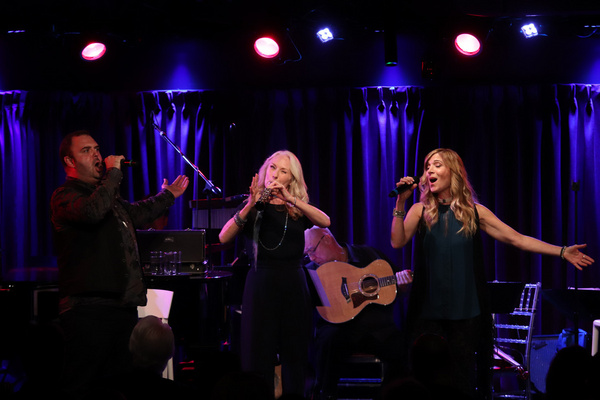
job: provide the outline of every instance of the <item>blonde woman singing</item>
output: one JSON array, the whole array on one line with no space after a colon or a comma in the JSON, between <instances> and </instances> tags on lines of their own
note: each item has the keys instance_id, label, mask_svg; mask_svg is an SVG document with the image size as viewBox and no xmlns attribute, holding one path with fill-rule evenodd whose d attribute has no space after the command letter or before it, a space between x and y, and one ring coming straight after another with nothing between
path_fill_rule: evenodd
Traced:
<instances>
[{"instance_id":1,"label":"blonde woman singing","mask_svg":"<svg viewBox=\"0 0 600 400\"><path fill-rule=\"evenodd\" d=\"M256 372L265 377L269 384L274 383L274 370L278 356L282 366L282 389L284 394L304 395L309 345L312 331L311 326L312 310L306 278L302 266L304 247L304 231L312 226L327 227L330 223L329 217L319 209L310 204L301 164L294 154L284 149L269 156L252 180L249 198L225 225L219 235L220 241L225 244L241 233L245 240L247 251L253 262L246 279L242 308L241 357L243 370Z\"/></svg>"},{"instance_id":2,"label":"blonde woman singing","mask_svg":"<svg viewBox=\"0 0 600 400\"><path fill-rule=\"evenodd\" d=\"M477 202L461 157L451 149L437 149L430 152L424 159L424 172L418 183L411 177L403 177L396 185L411 185L411 190L404 191L397 196L391 227L391 243L394 248L402 248L418 233L424 257L424 264L415 266L413 286L409 303L409 319L411 323L412 339L424 333L433 333L442 335L448 340L455 365L453 369L454 381L465 395L484 399L489 393L489 369L487 363L491 362L492 340L492 321L487 302L480 230L484 231L493 238L526 251L561 257L580 269L594 263L593 259L579 251L587 245L556 246L519 233L496 217L490 210ZM405 213L405 203L418 185L421 192L420 200Z\"/></svg>"}]
</instances>

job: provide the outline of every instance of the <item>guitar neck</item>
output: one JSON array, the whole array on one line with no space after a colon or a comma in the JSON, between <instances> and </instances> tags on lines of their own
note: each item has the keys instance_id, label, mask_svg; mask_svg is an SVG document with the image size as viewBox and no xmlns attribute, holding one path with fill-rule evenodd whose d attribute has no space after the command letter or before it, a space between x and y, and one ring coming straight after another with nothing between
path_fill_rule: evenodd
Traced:
<instances>
[{"instance_id":1,"label":"guitar neck","mask_svg":"<svg viewBox=\"0 0 600 400\"><path fill-rule=\"evenodd\" d=\"M378 277L379 286L382 287L393 285L396 285L397 282L395 274L390 276L387 276L379 278Z\"/></svg>"}]
</instances>

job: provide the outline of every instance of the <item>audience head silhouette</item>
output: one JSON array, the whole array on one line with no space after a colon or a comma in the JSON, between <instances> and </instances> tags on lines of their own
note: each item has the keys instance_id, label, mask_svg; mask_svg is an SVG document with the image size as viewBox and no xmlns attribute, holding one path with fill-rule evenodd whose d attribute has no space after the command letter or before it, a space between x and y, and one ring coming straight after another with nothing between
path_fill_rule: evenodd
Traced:
<instances>
[{"instance_id":1,"label":"audience head silhouette","mask_svg":"<svg viewBox=\"0 0 600 400\"><path fill-rule=\"evenodd\" d=\"M147 316L140 319L133 330L130 338L129 349L133 358L133 364L135 368L147 370L160 374L165 368L168 362L174 353L174 337L171 328L159 318L155 316Z\"/></svg>"},{"instance_id":2,"label":"audience head silhouette","mask_svg":"<svg viewBox=\"0 0 600 400\"><path fill-rule=\"evenodd\" d=\"M591 389L597 376L590 375L593 368L592 357L588 350L580 346L570 346L559 350L553 359L549 367L546 377L546 399L549 400L575 399L582 400L597 398L597 393L593 393Z\"/></svg>"}]
</instances>

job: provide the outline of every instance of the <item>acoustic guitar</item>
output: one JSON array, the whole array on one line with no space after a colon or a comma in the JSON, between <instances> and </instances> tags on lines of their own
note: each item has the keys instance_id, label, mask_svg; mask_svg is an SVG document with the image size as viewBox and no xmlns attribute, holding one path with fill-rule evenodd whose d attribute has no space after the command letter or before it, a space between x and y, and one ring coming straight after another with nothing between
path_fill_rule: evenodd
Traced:
<instances>
[{"instance_id":1,"label":"acoustic guitar","mask_svg":"<svg viewBox=\"0 0 600 400\"><path fill-rule=\"evenodd\" d=\"M316 306L317 310L323 319L332 323L341 323L346 322L354 318L368 305L373 303L383 305L388 305L394 301L397 291L397 278L388 262L380 259L374 261L364 268L358 268L347 263L334 261L326 263L317 268L316 272L329 302L330 306ZM404 276L401 283L412 283L412 274L410 270L405 270L401 272Z\"/></svg>"}]
</instances>

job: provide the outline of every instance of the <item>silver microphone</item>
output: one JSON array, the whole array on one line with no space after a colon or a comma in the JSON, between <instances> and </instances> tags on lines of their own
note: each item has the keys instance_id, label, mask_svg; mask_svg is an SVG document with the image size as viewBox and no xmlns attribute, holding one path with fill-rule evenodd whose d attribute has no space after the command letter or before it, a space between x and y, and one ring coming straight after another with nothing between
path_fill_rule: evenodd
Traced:
<instances>
[{"instance_id":1,"label":"silver microphone","mask_svg":"<svg viewBox=\"0 0 600 400\"><path fill-rule=\"evenodd\" d=\"M265 188L261 196L257 202L255 204L255 209L259 211L263 211L265 208L265 204L269 197L270 197L272 189L270 188Z\"/></svg>"}]
</instances>

